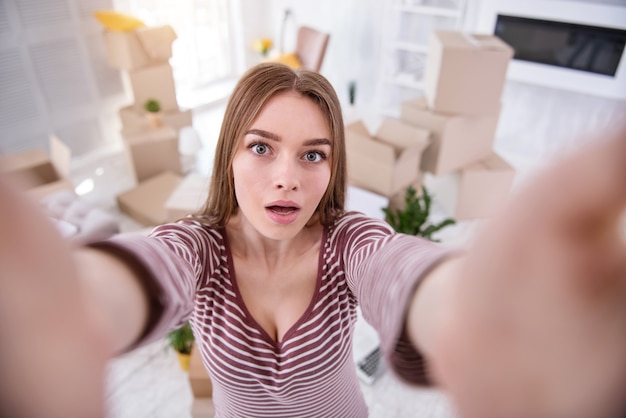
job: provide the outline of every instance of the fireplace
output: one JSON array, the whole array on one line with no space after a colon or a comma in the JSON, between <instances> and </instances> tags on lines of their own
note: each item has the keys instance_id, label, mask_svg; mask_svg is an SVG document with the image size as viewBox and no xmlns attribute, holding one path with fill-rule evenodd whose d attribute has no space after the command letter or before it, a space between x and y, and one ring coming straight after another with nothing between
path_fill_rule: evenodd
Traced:
<instances>
[{"instance_id":1,"label":"fireplace","mask_svg":"<svg viewBox=\"0 0 626 418\"><path fill-rule=\"evenodd\" d=\"M509 79L626 100L626 4L601 4L597 2L562 0L484 0L479 13L477 32L495 34L516 50L507 75Z\"/></svg>"}]
</instances>

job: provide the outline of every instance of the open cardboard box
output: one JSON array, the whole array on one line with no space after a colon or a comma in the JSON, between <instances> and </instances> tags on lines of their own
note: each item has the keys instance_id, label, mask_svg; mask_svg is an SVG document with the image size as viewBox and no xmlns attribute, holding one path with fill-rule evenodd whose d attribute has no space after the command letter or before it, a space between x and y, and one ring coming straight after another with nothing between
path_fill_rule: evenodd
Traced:
<instances>
[{"instance_id":1,"label":"open cardboard box","mask_svg":"<svg viewBox=\"0 0 626 418\"><path fill-rule=\"evenodd\" d=\"M470 220L490 217L505 204L515 177L515 169L494 152L491 156L477 163L472 164L456 172L441 176L425 175L424 183L431 193L447 213L458 220Z\"/></svg>"},{"instance_id":2,"label":"open cardboard box","mask_svg":"<svg viewBox=\"0 0 626 418\"><path fill-rule=\"evenodd\" d=\"M436 112L428 108L427 100L424 96L401 104L401 119L409 124L429 130L432 134L430 144L423 153L421 161L421 170L437 175L446 174L483 159L491 155L499 118L499 111L492 114L474 116L454 115L449 115Z\"/></svg>"},{"instance_id":3,"label":"open cardboard box","mask_svg":"<svg viewBox=\"0 0 626 418\"><path fill-rule=\"evenodd\" d=\"M117 202L120 210L145 226L154 226L168 222L167 213L165 207L165 203L171 194L179 184L182 177L178 174L166 171L143 182L134 188L122 193L117 196Z\"/></svg>"},{"instance_id":4,"label":"open cardboard box","mask_svg":"<svg viewBox=\"0 0 626 418\"><path fill-rule=\"evenodd\" d=\"M73 191L74 187L70 177L71 152L68 146L55 135L50 135L49 139L50 153L49 157L43 149L32 150L10 155L0 156L0 171L11 181L37 199L41 198L57 191L66 189Z\"/></svg>"},{"instance_id":5,"label":"open cardboard box","mask_svg":"<svg viewBox=\"0 0 626 418\"><path fill-rule=\"evenodd\" d=\"M435 31L431 39L424 79L424 89L430 108L441 113L473 115L492 115L498 113L508 65L515 52L512 48L494 35L469 34L455 31Z\"/></svg>"},{"instance_id":6,"label":"open cardboard box","mask_svg":"<svg viewBox=\"0 0 626 418\"><path fill-rule=\"evenodd\" d=\"M117 69L124 70L132 70L166 61L172 56L172 44L177 37L172 27L168 25L153 27L142 27L132 31L104 31L104 37L107 59L110 66Z\"/></svg>"},{"instance_id":7,"label":"open cardboard box","mask_svg":"<svg viewBox=\"0 0 626 418\"><path fill-rule=\"evenodd\" d=\"M392 196L415 181L419 176L421 154L429 143L430 132L424 129L415 127L394 119L384 118L375 135L371 135L362 121L357 121L347 125L345 130L349 183L355 186L388 197Z\"/></svg>"}]
</instances>

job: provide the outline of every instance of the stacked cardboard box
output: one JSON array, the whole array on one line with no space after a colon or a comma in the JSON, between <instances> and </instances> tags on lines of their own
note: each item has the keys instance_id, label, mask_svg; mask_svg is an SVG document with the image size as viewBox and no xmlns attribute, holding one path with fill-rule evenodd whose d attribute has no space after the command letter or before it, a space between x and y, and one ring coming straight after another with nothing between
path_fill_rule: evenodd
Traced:
<instances>
[{"instance_id":1,"label":"stacked cardboard box","mask_svg":"<svg viewBox=\"0 0 626 418\"><path fill-rule=\"evenodd\" d=\"M179 132L181 128L192 125L192 115L190 110L181 110L176 99L176 89L172 68L168 61L172 55L172 45L177 36L170 25L155 27L143 27L130 31L105 31L103 36L109 65L121 71L126 78L132 93L133 103L120 109L119 113L122 124L121 134L138 183L137 190L131 191L143 196L146 190L158 190L160 186L153 181L162 181L162 189L172 188L172 176L180 176L182 171L179 150ZM145 199L144 209L136 208L126 211L136 219L144 223L153 223L162 218L153 215L163 211L163 199ZM157 124L150 120L143 106L150 99L158 100L161 109ZM117 197L122 209L130 207L124 201L128 199L127 195ZM157 208L149 205L162 205Z\"/></svg>"},{"instance_id":2,"label":"stacked cardboard box","mask_svg":"<svg viewBox=\"0 0 626 418\"><path fill-rule=\"evenodd\" d=\"M505 81L507 66L513 55L513 49L493 35L473 35L452 31L436 31L431 41L425 76L425 97L403 103L401 113L402 121L432 132L431 143L422 155L420 166L426 174L424 180L438 201L450 215L459 220L489 217L506 199L514 177L514 169L493 151L493 145L501 107L501 96Z\"/></svg>"}]
</instances>

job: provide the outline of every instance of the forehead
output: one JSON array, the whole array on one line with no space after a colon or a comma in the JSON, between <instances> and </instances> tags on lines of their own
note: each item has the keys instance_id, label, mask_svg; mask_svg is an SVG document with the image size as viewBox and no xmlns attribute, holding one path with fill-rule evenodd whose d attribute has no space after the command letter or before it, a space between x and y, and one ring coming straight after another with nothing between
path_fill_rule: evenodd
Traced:
<instances>
[{"instance_id":1,"label":"forehead","mask_svg":"<svg viewBox=\"0 0 626 418\"><path fill-rule=\"evenodd\" d=\"M259 113L251 125L250 129L263 129L281 135L281 133L299 136L332 139L327 117L316 102L310 98L294 91L289 91L277 94L268 100L261 109Z\"/></svg>"}]
</instances>

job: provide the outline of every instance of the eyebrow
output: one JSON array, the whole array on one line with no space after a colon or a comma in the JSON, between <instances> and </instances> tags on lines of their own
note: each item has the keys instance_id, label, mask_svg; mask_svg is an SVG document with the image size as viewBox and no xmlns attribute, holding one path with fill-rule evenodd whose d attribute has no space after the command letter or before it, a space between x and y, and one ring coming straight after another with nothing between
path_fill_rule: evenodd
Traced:
<instances>
[{"instance_id":1,"label":"eyebrow","mask_svg":"<svg viewBox=\"0 0 626 418\"><path fill-rule=\"evenodd\" d=\"M273 133L264 130L258 129L253 129L246 132L246 136L250 134L259 136L268 139L278 142L282 139L277 135ZM303 145L307 146L311 146L324 145L333 146L330 140L326 138L315 138L311 139L305 141Z\"/></svg>"}]
</instances>

